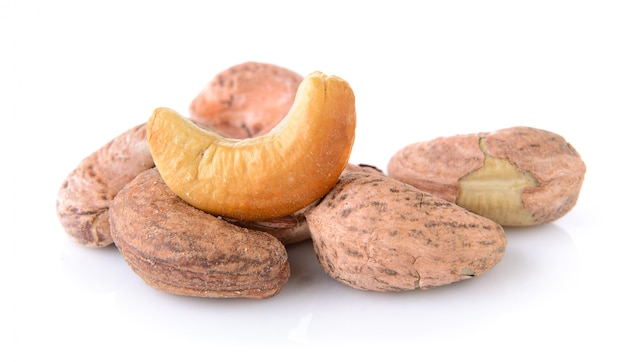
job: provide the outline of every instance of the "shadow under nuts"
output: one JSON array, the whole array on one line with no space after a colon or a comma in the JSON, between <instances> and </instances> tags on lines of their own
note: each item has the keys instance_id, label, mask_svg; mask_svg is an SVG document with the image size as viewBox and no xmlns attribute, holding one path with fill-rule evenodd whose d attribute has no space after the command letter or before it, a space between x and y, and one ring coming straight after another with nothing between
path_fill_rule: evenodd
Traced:
<instances>
[{"instance_id":1,"label":"shadow under nuts","mask_svg":"<svg viewBox=\"0 0 626 362\"><path fill-rule=\"evenodd\" d=\"M495 266L503 257L507 241L502 227L493 221L470 212L454 204L421 191L409 185L382 175L360 172L344 174L333 188L307 216L315 252L324 271L334 279L357 289L377 291L403 291L435 287L478 276Z\"/></svg>"},{"instance_id":2,"label":"shadow under nuts","mask_svg":"<svg viewBox=\"0 0 626 362\"><path fill-rule=\"evenodd\" d=\"M142 173L124 187L115 198L109 209L111 232L116 245L133 271L152 287L163 292L182 295L219 298L266 298L276 295L286 283L290 274L286 249L278 239L267 233L239 227L192 207L173 193L162 180L157 170L153 168Z\"/></svg>"}]
</instances>

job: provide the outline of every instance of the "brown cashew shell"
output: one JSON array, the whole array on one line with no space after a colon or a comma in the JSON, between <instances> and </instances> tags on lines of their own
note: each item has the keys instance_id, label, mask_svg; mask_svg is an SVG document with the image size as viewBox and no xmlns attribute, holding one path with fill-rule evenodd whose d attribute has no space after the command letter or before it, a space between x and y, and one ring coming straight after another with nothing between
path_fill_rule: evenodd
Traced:
<instances>
[{"instance_id":1,"label":"brown cashew shell","mask_svg":"<svg viewBox=\"0 0 626 362\"><path fill-rule=\"evenodd\" d=\"M442 199L421 191L409 185L382 175L359 172L344 174L335 186L307 216L315 252L324 271L335 280L357 289L395 292L436 287L479 276L494 267L503 257L507 242L502 227L496 223Z\"/></svg>"},{"instance_id":2,"label":"brown cashew shell","mask_svg":"<svg viewBox=\"0 0 626 362\"><path fill-rule=\"evenodd\" d=\"M133 271L151 287L167 293L190 296L217 298L248 298L259 299L273 296L280 292L289 278L290 270L285 247L279 240L269 234L236 226L190 206L172 192L161 178L157 170L153 168L142 173L124 187L115 198L110 208L111 232L116 245Z\"/></svg>"},{"instance_id":3,"label":"brown cashew shell","mask_svg":"<svg viewBox=\"0 0 626 362\"><path fill-rule=\"evenodd\" d=\"M272 235L281 241L284 245L288 245L310 240L310 233L305 216L306 212L317 204L317 201L292 214L287 216L258 221L250 221L226 218L223 219L235 225L253 230L263 231Z\"/></svg>"},{"instance_id":4,"label":"brown cashew shell","mask_svg":"<svg viewBox=\"0 0 626 362\"><path fill-rule=\"evenodd\" d=\"M81 161L77 167L67 176L57 194L56 206L57 214L62 225L68 235L80 244L91 247L103 247L113 243L110 233L108 209L117 192L138 174L155 166L146 139L146 131L145 124L141 124L126 131Z\"/></svg>"},{"instance_id":5,"label":"brown cashew shell","mask_svg":"<svg viewBox=\"0 0 626 362\"><path fill-rule=\"evenodd\" d=\"M288 245L310 240L311 236L306 219L306 214L319 203L320 199L302 209L291 215L262 221L248 221L224 218L233 224L255 230L264 231L278 238L283 244ZM361 172L378 174L382 174L382 171L374 166L362 164L356 164L348 163L342 173Z\"/></svg>"},{"instance_id":6,"label":"brown cashew shell","mask_svg":"<svg viewBox=\"0 0 626 362\"><path fill-rule=\"evenodd\" d=\"M257 62L245 62L231 67L217 74L192 101L189 108L191 120L208 127L224 136L239 139L256 137L267 133L286 116L294 101L298 87L303 80L302 76L288 69L273 64Z\"/></svg>"},{"instance_id":7,"label":"brown cashew shell","mask_svg":"<svg viewBox=\"0 0 626 362\"><path fill-rule=\"evenodd\" d=\"M584 179L586 167L579 153L562 136L545 130L528 127L513 127L492 132L440 137L429 141L414 143L403 148L393 155L388 165L389 176L445 199L498 222L504 226L526 226L552 222L569 212L576 204Z\"/></svg>"}]
</instances>

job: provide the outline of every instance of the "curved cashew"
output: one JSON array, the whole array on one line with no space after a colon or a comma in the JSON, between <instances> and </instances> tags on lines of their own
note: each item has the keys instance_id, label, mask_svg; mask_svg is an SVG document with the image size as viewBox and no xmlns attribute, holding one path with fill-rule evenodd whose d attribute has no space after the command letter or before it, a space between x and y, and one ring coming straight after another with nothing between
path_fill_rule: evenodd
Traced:
<instances>
[{"instance_id":1,"label":"curved cashew","mask_svg":"<svg viewBox=\"0 0 626 362\"><path fill-rule=\"evenodd\" d=\"M299 87L293 104L288 114L271 132L259 137L240 140L225 138L213 132L200 128L171 109L159 108L155 110L147 125L148 141L155 164L168 186L180 197L192 205L211 214L245 220L260 220L287 215L301 209L324 195L335 184L348 162L355 136L356 119L354 93L347 82L335 76L328 76L320 72L314 72L304 78Z\"/></svg>"}]
</instances>

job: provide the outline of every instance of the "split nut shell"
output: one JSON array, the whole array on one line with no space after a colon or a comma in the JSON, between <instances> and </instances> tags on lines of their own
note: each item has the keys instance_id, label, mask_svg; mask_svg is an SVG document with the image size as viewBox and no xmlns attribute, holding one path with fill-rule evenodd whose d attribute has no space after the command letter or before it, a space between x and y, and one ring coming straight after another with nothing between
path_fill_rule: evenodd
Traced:
<instances>
[{"instance_id":1,"label":"split nut shell","mask_svg":"<svg viewBox=\"0 0 626 362\"><path fill-rule=\"evenodd\" d=\"M562 217L575 206L583 183L586 167L579 153L560 135L544 130L528 127L513 127L492 132L441 137L428 141L411 144L398 151L390 160L388 167L389 176L461 206L471 211L494 220L504 226L524 226L548 223Z\"/></svg>"}]
</instances>

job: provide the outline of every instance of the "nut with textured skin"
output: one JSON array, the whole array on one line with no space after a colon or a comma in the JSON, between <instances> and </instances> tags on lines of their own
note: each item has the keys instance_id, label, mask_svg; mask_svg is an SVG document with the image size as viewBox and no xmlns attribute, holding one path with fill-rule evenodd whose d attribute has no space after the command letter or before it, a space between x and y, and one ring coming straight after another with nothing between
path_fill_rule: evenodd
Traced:
<instances>
[{"instance_id":1,"label":"nut with textured skin","mask_svg":"<svg viewBox=\"0 0 626 362\"><path fill-rule=\"evenodd\" d=\"M278 294L288 280L290 270L284 245L277 239L269 234L236 226L192 207L175 195L166 185L155 168L141 173L118 193L110 207L111 233L118 248L133 271L152 287L163 292L191 296L219 298L266 298Z\"/></svg>"},{"instance_id":2,"label":"nut with textured skin","mask_svg":"<svg viewBox=\"0 0 626 362\"><path fill-rule=\"evenodd\" d=\"M58 193L56 206L59 219L67 234L81 244L90 247L104 247L113 243L109 232L108 206L115 194L139 173L154 166L146 138L145 124L141 124L125 132L83 160L66 178ZM209 128L225 136L236 138L254 137L266 133L284 117L292 103L298 86L302 80L301 76L284 68L270 64L249 62L234 66L218 74L212 82L194 100L191 108L194 121L204 128ZM260 228L276 235L286 244L308 239L308 233L303 216L296 212L291 215L261 222Z\"/></svg>"},{"instance_id":3,"label":"nut with textured skin","mask_svg":"<svg viewBox=\"0 0 626 362\"><path fill-rule=\"evenodd\" d=\"M371 173L356 172L344 174L320 203L307 214L307 218L316 254L324 271L334 279L357 289L377 291L404 291L437 287L481 275L495 266L503 257L506 247L506 237L500 225L449 202L421 191L409 185L382 175Z\"/></svg>"},{"instance_id":4,"label":"nut with textured skin","mask_svg":"<svg viewBox=\"0 0 626 362\"><path fill-rule=\"evenodd\" d=\"M513 127L493 132L442 137L409 145L398 151L391 159L388 165L389 176L445 199L506 226L525 226L547 223L562 217L575 206L583 183L586 167L577 151L561 136L545 130L527 127Z\"/></svg>"},{"instance_id":5,"label":"nut with textured skin","mask_svg":"<svg viewBox=\"0 0 626 362\"><path fill-rule=\"evenodd\" d=\"M57 194L56 208L59 219L67 234L80 244L91 247L103 247L113 243L110 233L109 226L108 208L116 193L138 174L155 166L146 140L145 123L126 131L81 161L77 167L67 176Z\"/></svg>"},{"instance_id":6,"label":"nut with textured skin","mask_svg":"<svg viewBox=\"0 0 626 362\"><path fill-rule=\"evenodd\" d=\"M165 108L156 109L147 124L149 146L156 166L167 184L177 195L192 205L211 214L242 220L262 220L289 215L307 206L325 194L337 180L349 160L355 134L356 120L354 95L348 83L337 77L315 72L307 76L300 85L294 102L287 116L269 133L262 136L240 140L225 138L214 132L202 129L172 110Z\"/></svg>"},{"instance_id":7,"label":"nut with textured skin","mask_svg":"<svg viewBox=\"0 0 626 362\"><path fill-rule=\"evenodd\" d=\"M305 213L316 205L318 200L301 209L289 215L265 220L251 221L227 218L222 218L235 225L254 230L262 231L272 235L281 241L285 245L289 245L309 240L310 238L310 232L305 217Z\"/></svg>"},{"instance_id":8,"label":"nut with textured skin","mask_svg":"<svg viewBox=\"0 0 626 362\"><path fill-rule=\"evenodd\" d=\"M217 74L193 100L190 105L190 120L209 126L214 131L226 137L241 139L259 136L267 133L286 116L294 101L297 89L304 77L288 69L271 64L256 62L245 62L231 67Z\"/></svg>"}]
</instances>

